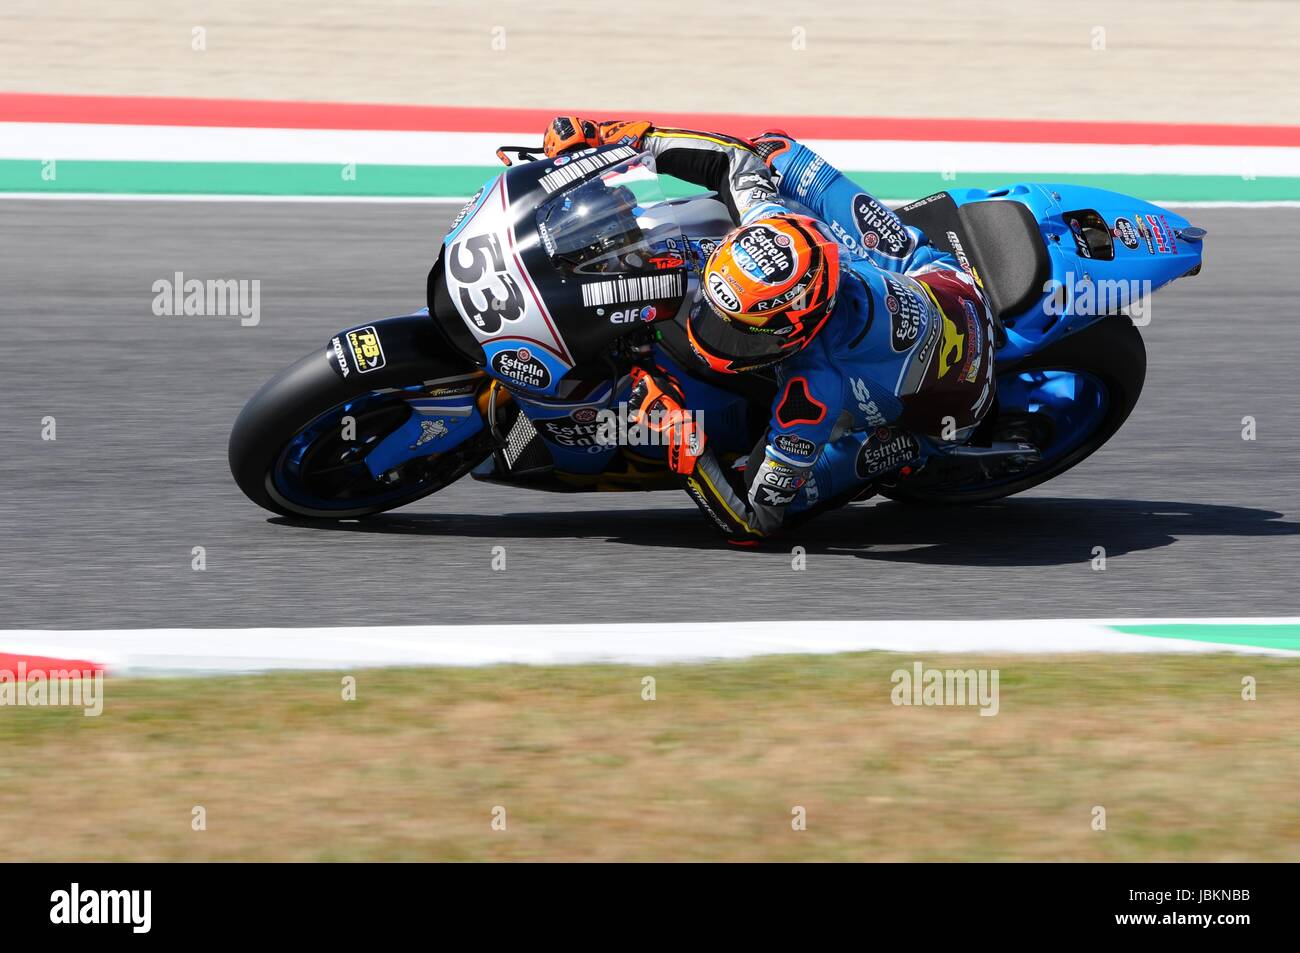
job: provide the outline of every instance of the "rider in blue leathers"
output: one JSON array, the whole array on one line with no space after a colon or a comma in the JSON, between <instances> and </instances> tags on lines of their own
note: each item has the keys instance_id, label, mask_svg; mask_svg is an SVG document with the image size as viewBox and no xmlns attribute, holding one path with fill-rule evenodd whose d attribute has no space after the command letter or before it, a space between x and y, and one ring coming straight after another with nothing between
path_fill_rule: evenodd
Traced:
<instances>
[{"instance_id":1,"label":"rider in blue leathers","mask_svg":"<svg viewBox=\"0 0 1300 953\"><path fill-rule=\"evenodd\" d=\"M988 305L975 280L950 257L811 150L781 133L767 133L750 142L673 130L671 167L659 169L719 191L741 225L710 257L688 325L691 348L714 370L732 373L773 366L779 384L767 432L748 459L728 468L707 447L707 434L692 434L668 454L694 500L734 543L749 543L779 530L789 513L807 513L852 497L870 483L906 473L921 455L921 444L963 443L994 403L993 324ZM636 374L632 403L670 405L681 396L660 374ZM579 143L583 147L617 139L601 131L640 132L642 145L653 149L654 128L647 123L607 123Z\"/></svg>"}]
</instances>

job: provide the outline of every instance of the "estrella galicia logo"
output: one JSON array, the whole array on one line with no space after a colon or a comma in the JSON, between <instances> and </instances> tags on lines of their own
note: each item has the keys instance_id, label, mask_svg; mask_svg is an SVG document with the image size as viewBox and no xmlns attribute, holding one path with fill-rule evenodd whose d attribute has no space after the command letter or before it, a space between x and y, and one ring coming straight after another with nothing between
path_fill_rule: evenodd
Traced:
<instances>
[{"instance_id":1,"label":"estrella galicia logo","mask_svg":"<svg viewBox=\"0 0 1300 953\"><path fill-rule=\"evenodd\" d=\"M1139 240L1137 231L1132 222L1125 218L1121 217L1116 219L1111 234L1116 238L1128 249L1135 250L1139 247Z\"/></svg>"},{"instance_id":2,"label":"estrella galicia logo","mask_svg":"<svg viewBox=\"0 0 1300 953\"><path fill-rule=\"evenodd\" d=\"M735 259L738 266L752 279L774 285L783 284L794 276L796 265L796 256L788 236L782 234L770 226L761 223L744 228L735 239Z\"/></svg>"},{"instance_id":3,"label":"estrella galicia logo","mask_svg":"<svg viewBox=\"0 0 1300 953\"><path fill-rule=\"evenodd\" d=\"M491 364L493 371L504 379L531 389L541 390L550 386L551 374L547 367L533 355L527 346L499 351L492 357Z\"/></svg>"},{"instance_id":4,"label":"estrella galicia logo","mask_svg":"<svg viewBox=\"0 0 1300 953\"><path fill-rule=\"evenodd\" d=\"M382 368L385 364L385 358L377 331L374 326L365 326L347 332L346 337L356 368L360 373L366 373Z\"/></svg>"},{"instance_id":5,"label":"estrella galicia logo","mask_svg":"<svg viewBox=\"0 0 1300 953\"><path fill-rule=\"evenodd\" d=\"M896 353L908 350L917 341L924 319L925 311L918 294L898 279L886 275L885 280L888 293L885 302L891 323L891 346Z\"/></svg>"},{"instance_id":6,"label":"estrella galicia logo","mask_svg":"<svg viewBox=\"0 0 1300 953\"><path fill-rule=\"evenodd\" d=\"M852 206L855 223L862 237L860 242L867 251L877 251L894 258L904 257L910 250L911 239L903 224L893 212L866 193L860 193L854 198Z\"/></svg>"},{"instance_id":7,"label":"estrella galicia logo","mask_svg":"<svg viewBox=\"0 0 1300 953\"><path fill-rule=\"evenodd\" d=\"M862 444L855 460L855 470L860 479L869 479L897 469L917 459L920 453L917 441L908 432L885 426L876 429Z\"/></svg>"},{"instance_id":8,"label":"estrella galicia logo","mask_svg":"<svg viewBox=\"0 0 1300 953\"><path fill-rule=\"evenodd\" d=\"M814 457L816 449L815 445L811 440L792 434L780 434L775 437L773 443L777 450L791 457L808 459Z\"/></svg>"}]
</instances>

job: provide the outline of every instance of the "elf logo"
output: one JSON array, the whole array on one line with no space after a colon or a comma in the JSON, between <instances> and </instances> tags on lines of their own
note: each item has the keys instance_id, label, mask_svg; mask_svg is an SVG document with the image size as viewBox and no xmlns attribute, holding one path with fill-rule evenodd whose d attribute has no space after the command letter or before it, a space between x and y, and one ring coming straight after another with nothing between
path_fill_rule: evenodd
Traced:
<instances>
[{"instance_id":1,"label":"elf logo","mask_svg":"<svg viewBox=\"0 0 1300 953\"><path fill-rule=\"evenodd\" d=\"M630 323L641 321L649 322L654 320L657 315L657 309L653 306L648 305L639 309L635 308L615 311L609 315L609 322L617 324Z\"/></svg>"}]
</instances>

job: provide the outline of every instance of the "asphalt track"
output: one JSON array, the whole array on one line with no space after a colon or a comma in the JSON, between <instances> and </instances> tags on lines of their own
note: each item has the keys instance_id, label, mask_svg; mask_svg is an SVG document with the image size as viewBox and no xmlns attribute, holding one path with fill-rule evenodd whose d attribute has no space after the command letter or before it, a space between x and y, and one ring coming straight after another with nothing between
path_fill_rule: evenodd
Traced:
<instances>
[{"instance_id":1,"label":"asphalt track","mask_svg":"<svg viewBox=\"0 0 1300 953\"><path fill-rule=\"evenodd\" d=\"M1300 252L1300 210L1199 209L1189 216L1209 230L1205 271L1157 296L1146 336L1150 360L1146 391L1134 415L1108 447L1069 474L1023 497L966 510L921 510L886 502L860 505L814 522L793 539L807 549L807 570L793 572L788 552L728 552L683 495L551 495L484 485L468 480L394 515L329 527L287 524L246 501L229 478L225 453L229 427L242 403L268 376L350 324L419 306L427 266L452 210L433 205L44 201L0 200L0 436L0 628L315 625L607 621L613 631L622 618L693 620L1295 615L1300 561L1300 381L1300 326L1292 293ZM243 328L236 318L156 317L152 284L179 271L188 277L261 279L261 324ZM1258 440L1242 441L1242 417L1256 417ZM506 549L506 572L490 571L493 546ZM1107 549L1107 571L1090 568L1094 546ZM57 420L57 441L40 439L45 416ZM190 568L194 546L206 548L206 570Z\"/></svg>"}]
</instances>

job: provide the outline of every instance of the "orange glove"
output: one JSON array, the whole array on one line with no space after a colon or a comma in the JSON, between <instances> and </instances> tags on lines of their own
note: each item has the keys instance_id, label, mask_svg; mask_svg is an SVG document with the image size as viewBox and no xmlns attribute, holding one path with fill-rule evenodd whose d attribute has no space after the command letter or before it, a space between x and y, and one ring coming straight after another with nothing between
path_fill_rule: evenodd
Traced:
<instances>
[{"instance_id":1,"label":"orange glove","mask_svg":"<svg viewBox=\"0 0 1300 953\"><path fill-rule=\"evenodd\" d=\"M549 125L544 136L543 151L548 158L553 158L567 151L615 144L639 146L642 139L653 127L649 121L627 121L617 120L598 123L575 116L557 116Z\"/></svg>"},{"instance_id":2,"label":"orange glove","mask_svg":"<svg viewBox=\"0 0 1300 953\"><path fill-rule=\"evenodd\" d=\"M602 144L599 129L595 122L575 116L557 116L548 126L544 136L543 145L544 154L550 159L570 150L595 147Z\"/></svg>"},{"instance_id":3,"label":"orange glove","mask_svg":"<svg viewBox=\"0 0 1300 953\"><path fill-rule=\"evenodd\" d=\"M630 423L642 425L659 435L666 448L670 470L682 475L688 475L694 471L697 458L704 453L706 442L706 434L695 422L693 415L683 407L684 398L678 385L672 378L659 374L654 374L637 367L632 370L632 390L628 400Z\"/></svg>"}]
</instances>

